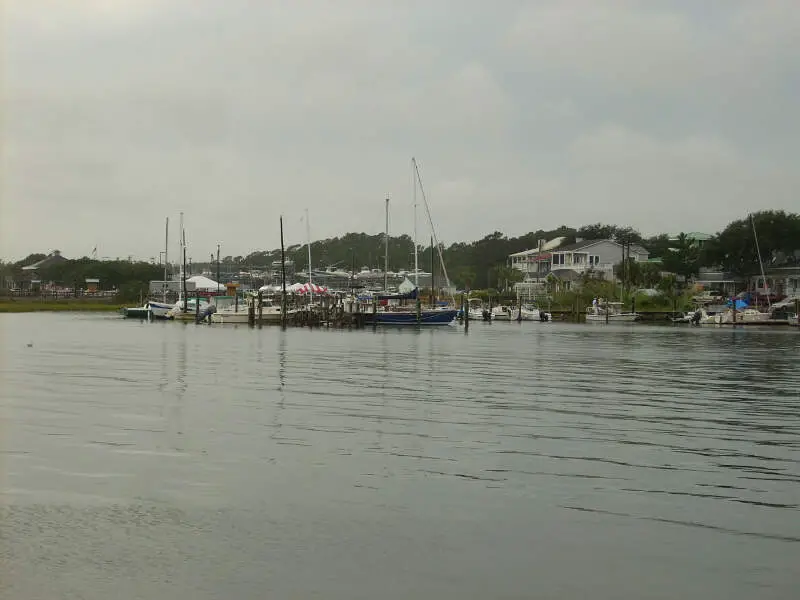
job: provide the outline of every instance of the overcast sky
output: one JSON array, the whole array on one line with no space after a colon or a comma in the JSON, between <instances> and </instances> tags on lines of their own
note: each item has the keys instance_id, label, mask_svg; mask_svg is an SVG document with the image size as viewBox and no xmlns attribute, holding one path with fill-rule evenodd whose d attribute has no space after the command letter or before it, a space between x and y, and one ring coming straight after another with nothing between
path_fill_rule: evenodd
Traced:
<instances>
[{"instance_id":1,"label":"overcast sky","mask_svg":"<svg viewBox=\"0 0 800 600\"><path fill-rule=\"evenodd\" d=\"M5 0L2 18L2 166L0 182L0 257L14 258L58 248L68 257L88 255L97 244L99 256L157 257L163 246L164 218L170 217L173 255L177 252L177 220L184 210L190 255L200 261L221 243L223 256L278 246L278 214L285 215L287 243L305 241L303 210L309 208L312 238L384 230L383 197L390 194L392 233L413 231L411 156L417 156L439 236L445 242L477 239L497 229L513 236L532 230L600 221L633 225L645 233L698 230L714 233L749 211L770 208L800 211L800 7L797 0L705 1L366 0ZM427 239L429 230L420 213L420 238Z\"/></svg>"}]
</instances>

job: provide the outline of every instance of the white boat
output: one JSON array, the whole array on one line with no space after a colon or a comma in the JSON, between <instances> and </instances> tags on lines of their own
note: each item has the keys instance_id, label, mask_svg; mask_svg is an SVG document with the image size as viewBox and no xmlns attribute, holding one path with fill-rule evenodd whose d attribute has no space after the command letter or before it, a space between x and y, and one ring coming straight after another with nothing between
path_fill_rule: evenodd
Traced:
<instances>
[{"instance_id":1,"label":"white boat","mask_svg":"<svg viewBox=\"0 0 800 600\"><path fill-rule=\"evenodd\" d=\"M170 318L180 320L191 320L195 319L198 312L201 316L207 316L211 305L208 301L202 298L199 299L199 307L197 306L198 302L198 298L188 298L186 301L180 300L167 311L166 318ZM184 305L187 307L184 312Z\"/></svg>"},{"instance_id":2,"label":"white boat","mask_svg":"<svg viewBox=\"0 0 800 600\"><path fill-rule=\"evenodd\" d=\"M482 320L491 321L491 313L481 307L475 308L468 308L469 318L472 321L484 321Z\"/></svg>"},{"instance_id":3,"label":"white boat","mask_svg":"<svg viewBox=\"0 0 800 600\"><path fill-rule=\"evenodd\" d=\"M173 305L168 303L153 301L151 300L146 303L146 307L150 312L152 318L159 319L165 319L169 318L168 313L173 307Z\"/></svg>"},{"instance_id":4,"label":"white boat","mask_svg":"<svg viewBox=\"0 0 800 600\"><path fill-rule=\"evenodd\" d=\"M771 314L762 312L752 308L744 308L746 309L734 311L730 309L711 315L702 315L699 321L700 325L715 325L752 324L763 323L770 320Z\"/></svg>"},{"instance_id":5,"label":"white boat","mask_svg":"<svg viewBox=\"0 0 800 600\"><path fill-rule=\"evenodd\" d=\"M607 323L633 322L639 319L640 315L634 312L622 312L623 303L619 302L605 302L605 303L592 305L586 309L586 321L596 323Z\"/></svg>"},{"instance_id":6,"label":"white boat","mask_svg":"<svg viewBox=\"0 0 800 600\"><path fill-rule=\"evenodd\" d=\"M502 305L493 307L491 311L491 320L496 321L509 321L513 320L514 316L514 310L508 306Z\"/></svg>"},{"instance_id":7,"label":"white boat","mask_svg":"<svg viewBox=\"0 0 800 600\"><path fill-rule=\"evenodd\" d=\"M468 299L467 306L468 315L470 321L491 321L491 314L488 310L484 308L482 299L477 298Z\"/></svg>"},{"instance_id":8,"label":"white boat","mask_svg":"<svg viewBox=\"0 0 800 600\"><path fill-rule=\"evenodd\" d=\"M536 307L523 305L518 311L517 318L524 321L550 321L552 317L550 313L543 311Z\"/></svg>"},{"instance_id":9,"label":"white boat","mask_svg":"<svg viewBox=\"0 0 800 600\"><path fill-rule=\"evenodd\" d=\"M799 320L799 315L795 314L788 317L788 321L790 326L794 326L796 327L800 325Z\"/></svg>"},{"instance_id":10,"label":"white boat","mask_svg":"<svg viewBox=\"0 0 800 600\"><path fill-rule=\"evenodd\" d=\"M255 302L254 298L238 304L234 301L229 304L227 302L211 315L210 319L212 323L228 324L237 323L249 323L249 306L251 302ZM266 298L262 300L261 313L261 323L281 323L281 308L279 304L275 304L271 299ZM294 314L297 310L288 310L287 316ZM257 306L254 316L258 320L258 309Z\"/></svg>"}]
</instances>

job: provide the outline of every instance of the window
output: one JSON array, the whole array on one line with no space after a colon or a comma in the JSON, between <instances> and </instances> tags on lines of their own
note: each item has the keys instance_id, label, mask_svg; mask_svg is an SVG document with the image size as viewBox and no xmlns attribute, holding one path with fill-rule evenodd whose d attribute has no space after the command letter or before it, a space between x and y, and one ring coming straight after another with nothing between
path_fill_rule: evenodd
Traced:
<instances>
[{"instance_id":1,"label":"window","mask_svg":"<svg viewBox=\"0 0 800 600\"><path fill-rule=\"evenodd\" d=\"M554 254L553 253L552 258L553 265L562 265L564 264L565 256L562 254Z\"/></svg>"},{"instance_id":2,"label":"window","mask_svg":"<svg viewBox=\"0 0 800 600\"><path fill-rule=\"evenodd\" d=\"M600 257L597 255L590 255L589 258L589 262L590 266L598 266L600 262Z\"/></svg>"}]
</instances>

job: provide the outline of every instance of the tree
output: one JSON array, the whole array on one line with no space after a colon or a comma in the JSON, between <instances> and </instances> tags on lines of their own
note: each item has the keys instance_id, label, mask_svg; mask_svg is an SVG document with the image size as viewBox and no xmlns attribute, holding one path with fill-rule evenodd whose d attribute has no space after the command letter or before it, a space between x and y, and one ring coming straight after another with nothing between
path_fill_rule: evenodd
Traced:
<instances>
[{"instance_id":1,"label":"tree","mask_svg":"<svg viewBox=\"0 0 800 600\"><path fill-rule=\"evenodd\" d=\"M497 265L492 270L492 279L496 286L500 290L508 290L512 288L514 283L520 282L524 277L522 273L517 269L503 265Z\"/></svg>"},{"instance_id":2,"label":"tree","mask_svg":"<svg viewBox=\"0 0 800 600\"><path fill-rule=\"evenodd\" d=\"M698 274L701 264L701 251L697 244L684 233L681 233L666 253L662 258L663 266L664 270L685 278L689 278Z\"/></svg>"},{"instance_id":3,"label":"tree","mask_svg":"<svg viewBox=\"0 0 800 600\"><path fill-rule=\"evenodd\" d=\"M648 250L650 257L655 258L662 258L669 252L672 245L673 245L667 234L661 234L649 238L643 241L642 245Z\"/></svg>"},{"instance_id":4,"label":"tree","mask_svg":"<svg viewBox=\"0 0 800 600\"><path fill-rule=\"evenodd\" d=\"M779 261L780 256L793 256L795 251L800 249L800 214L769 210L755 213L749 218L734 221L708 243L704 253L704 261L706 265L715 265L742 276L756 275L760 269L754 229L757 234L758 242L763 260L767 264Z\"/></svg>"},{"instance_id":5,"label":"tree","mask_svg":"<svg viewBox=\"0 0 800 600\"><path fill-rule=\"evenodd\" d=\"M471 268L466 266L460 266L453 270L452 277L453 282L461 289L472 288L473 285L476 279L475 271Z\"/></svg>"},{"instance_id":6,"label":"tree","mask_svg":"<svg viewBox=\"0 0 800 600\"><path fill-rule=\"evenodd\" d=\"M633 228L628 226L624 227L615 225L610 225L599 223L583 226L577 230L577 236L586 239L611 239L620 243L642 243L642 237L640 233Z\"/></svg>"}]
</instances>

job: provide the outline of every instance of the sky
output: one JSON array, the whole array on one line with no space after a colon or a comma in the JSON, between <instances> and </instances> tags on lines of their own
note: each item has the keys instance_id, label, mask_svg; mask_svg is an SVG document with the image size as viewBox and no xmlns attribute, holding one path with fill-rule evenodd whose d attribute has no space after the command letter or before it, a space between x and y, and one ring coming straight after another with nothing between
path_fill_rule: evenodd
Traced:
<instances>
[{"instance_id":1,"label":"sky","mask_svg":"<svg viewBox=\"0 0 800 600\"><path fill-rule=\"evenodd\" d=\"M617 1L613 0L336 0L5 0L0 11L0 257L10 260L59 248L66 257L91 255L150 259L163 250L165 217L171 220L170 254L177 255L179 213L184 212L189 255L200 261L221 245L223 257L279 246L279 215L284 215L287 244L306 241L305 209L312 239L384 230L384 198L390 197L392 234L412 233L414 220L411 156L416 157L438 237L443 243L474 240L496 230L509 234L601 222L631 225L643 232L717 231L751 211L772 208L800 212L800 110L800 11L796 0ZM417 220L420 240L427 240L431 229L420 207Z\"/></svg>"}]
</instances>

